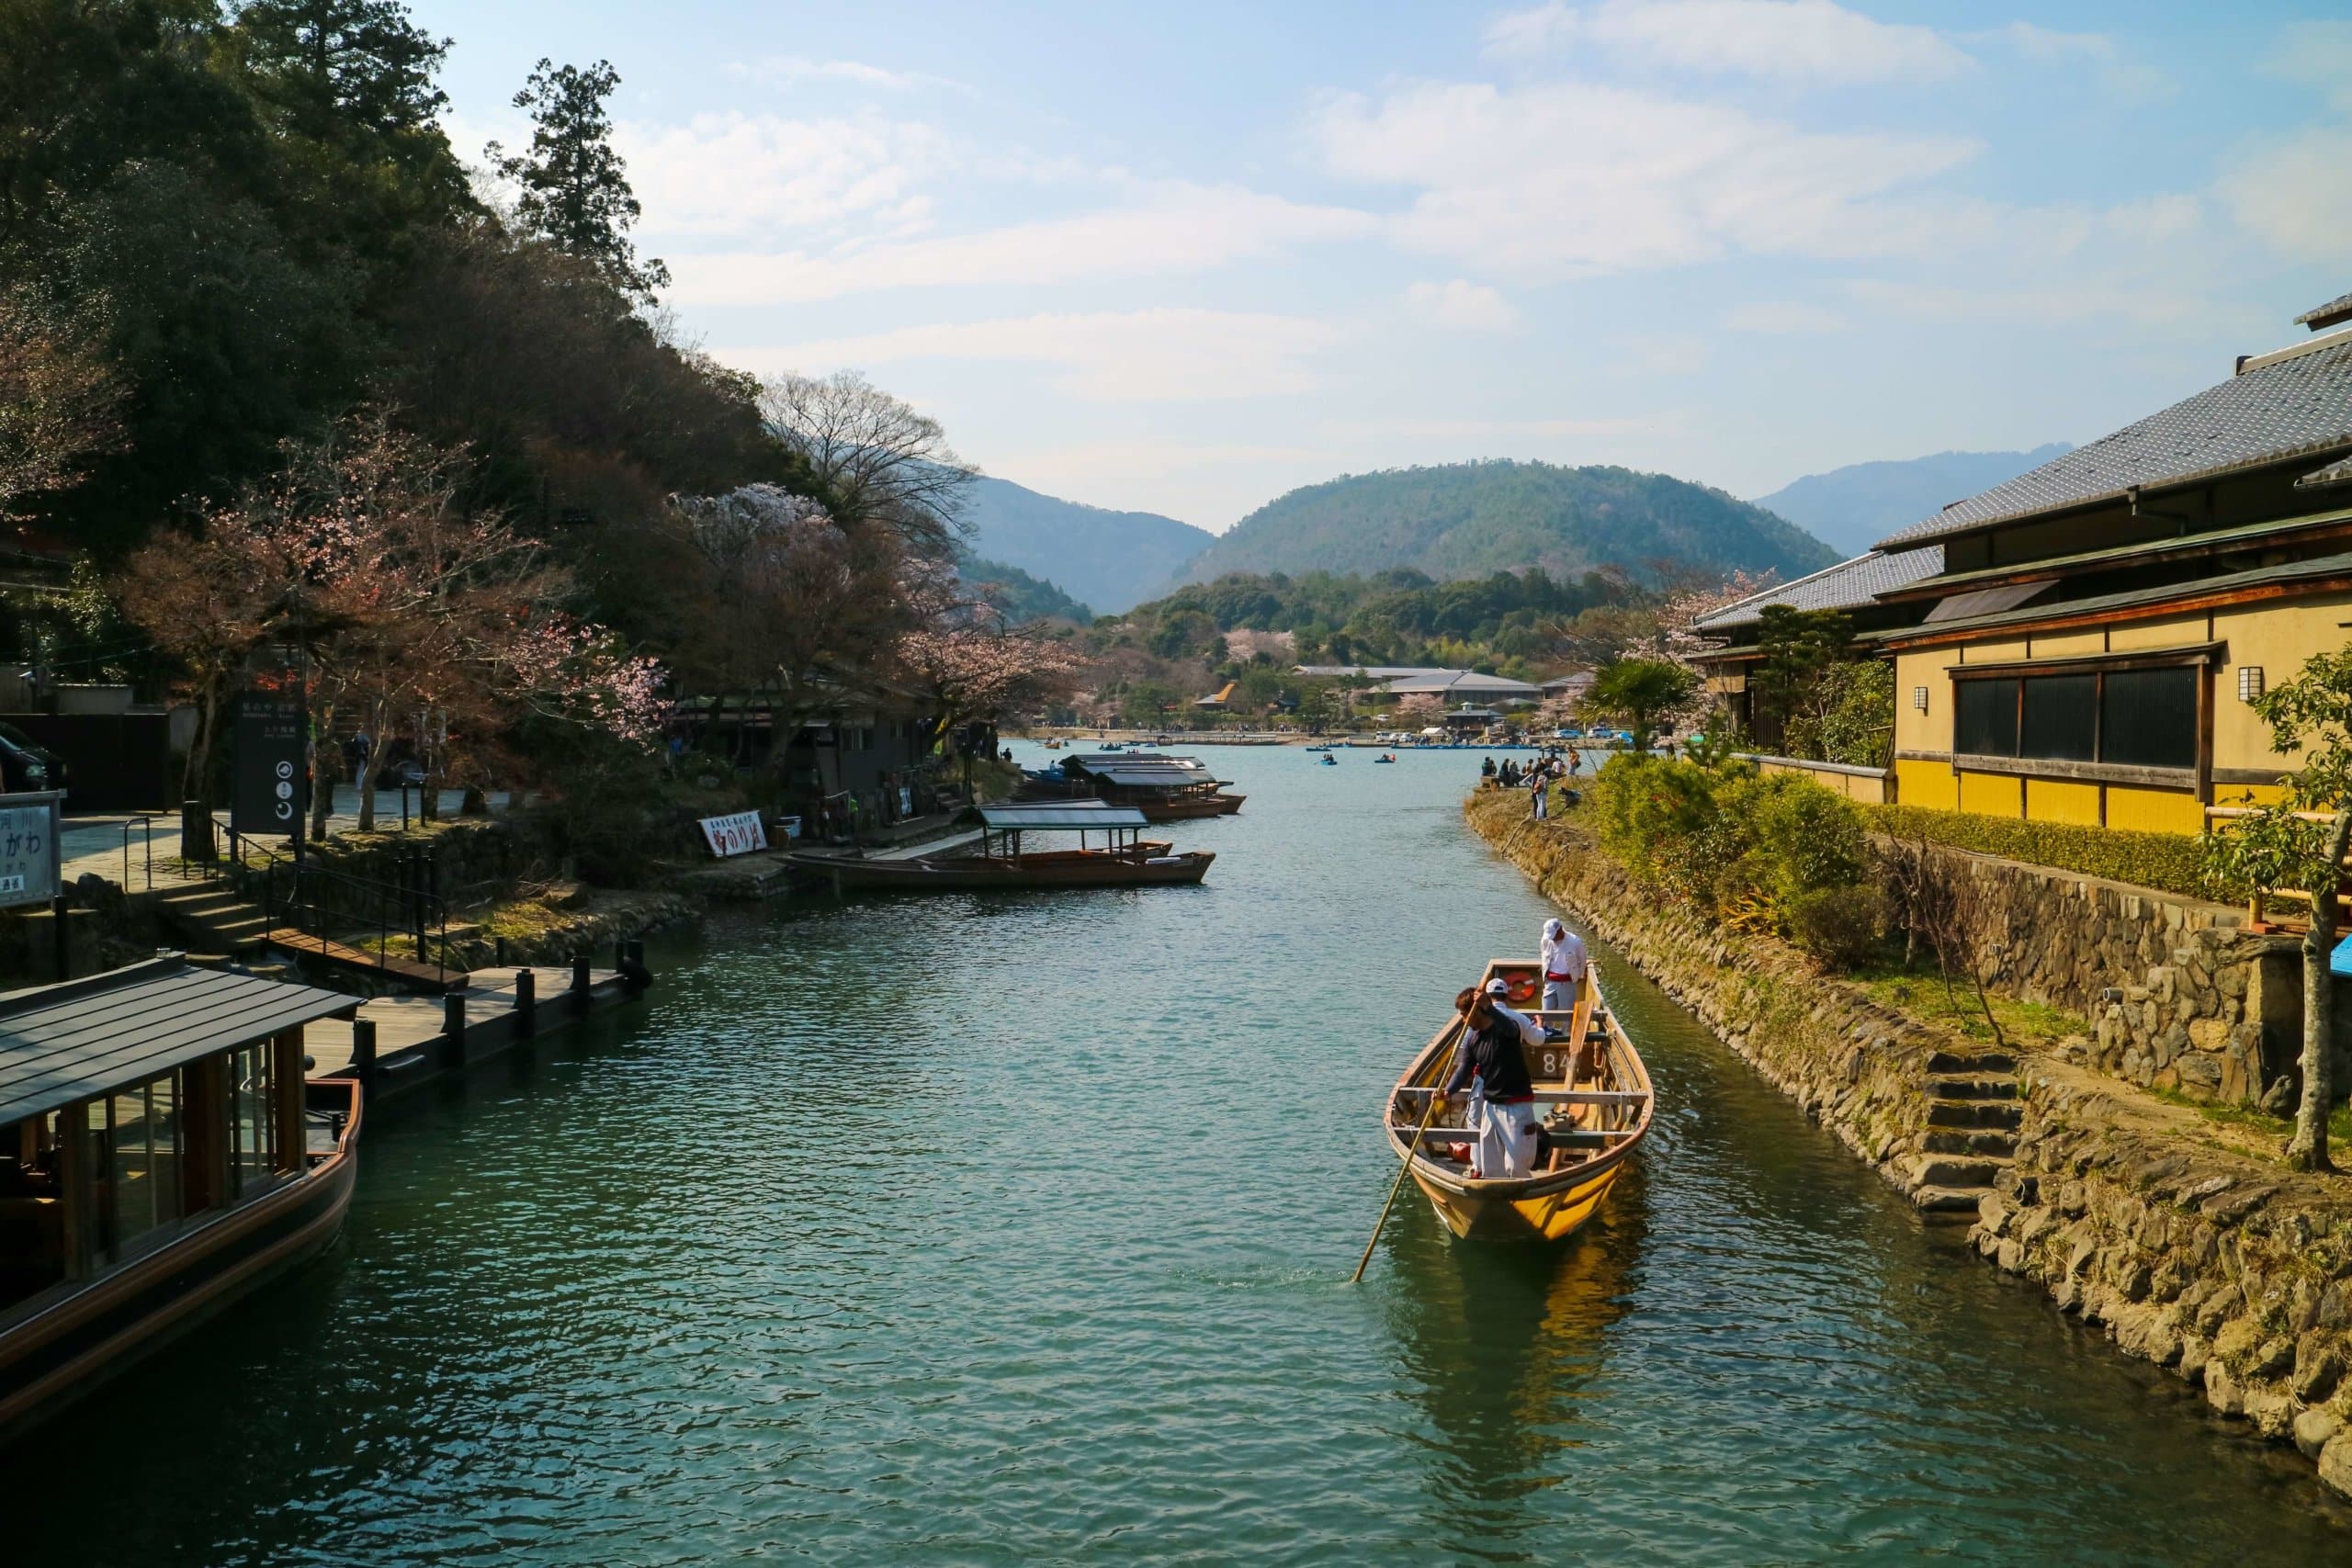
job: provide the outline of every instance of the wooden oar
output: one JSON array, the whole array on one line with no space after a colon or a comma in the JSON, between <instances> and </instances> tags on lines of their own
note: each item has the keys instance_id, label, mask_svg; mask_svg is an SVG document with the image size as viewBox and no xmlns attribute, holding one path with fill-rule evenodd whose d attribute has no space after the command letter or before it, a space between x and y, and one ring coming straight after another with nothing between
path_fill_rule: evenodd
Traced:
<instances>
[{"instance_id":1,"label":"wooden oar","mask_svg":"<svg viewBox=\"0 0 2352 1568\"><path fill-rule=\"evenodd\" d=\"M1351 1284L1361 1282L1387 1216L1410 1167L1421 1135L1430 1125L1439 1105L1445 1097L1442 1088L1446 1073L1442 1071L1430 1087L1423 1116L1411 1139L1408 1141L1400 1169L1351 1280ZM1462 1035L1458 1036L1453 1051L1448 1053L1446 1066L1450 1070L1455 1054L1459 1052L1463 1037L1466 1037L1469 1026L1466 1014L1462 1021Z\"/></svg>"}]
</instances>

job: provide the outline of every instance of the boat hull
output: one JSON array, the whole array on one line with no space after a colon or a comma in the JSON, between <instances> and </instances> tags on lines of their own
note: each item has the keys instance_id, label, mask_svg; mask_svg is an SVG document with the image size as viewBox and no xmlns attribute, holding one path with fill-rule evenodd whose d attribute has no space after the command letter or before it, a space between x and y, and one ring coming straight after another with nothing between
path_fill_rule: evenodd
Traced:
<instances>
[{"instance_id":1,"label":"boat hull","mask_svg":"<svg viewBox=\"0 0 2352 1568\"><path fill-rule=\"evenodd\" d=\"M1457 1183L1446 1181L1424 1168L1426 1162L1416 1158L1413 1178L1440 1219L1457 1238L1479 1240L1557 1242L1572 1235L1590 1218L1623 1173L1623 1159L1612 1160L1606 1168L1558 1186L1540 1187L1526 1183ZM1479 1191L1483 1186L1505 1190Z\"/></svg>"},{"instance_id":2,"label":"boat hull","mask_svg":"<svg viewBox=\"0 0 2352 1568\"><path fill-rule=\"evenodd\" d=\"M345 1220L356 1181L362 1090L356 1082L314 1080L311 1088L350 1108L338 1151L261 1198L210 1217L127 1267L104 1276L0 1332L0 1438L13 1438L265 1282L313 1258L334 1240Z\"/></svg>"},{"instance_id":3,"label":"boat hull","mask_svg":"<svg viewBox=\"0 0 2352 1568\"><path fill-rule=\"evenodd\" d=\"M1136 860L1090 855L1084 860L1041 864L1035 857L1021 862L985 861L976 857L921 858L899 861L865 861L812 857L792 861L797 867L829 878L837 890L890 892L1017 891L1046 888L1119 887L1191 885L1202 882L1215 853L1194 851L1182 855Z\"/></svg>"}]
</instances>

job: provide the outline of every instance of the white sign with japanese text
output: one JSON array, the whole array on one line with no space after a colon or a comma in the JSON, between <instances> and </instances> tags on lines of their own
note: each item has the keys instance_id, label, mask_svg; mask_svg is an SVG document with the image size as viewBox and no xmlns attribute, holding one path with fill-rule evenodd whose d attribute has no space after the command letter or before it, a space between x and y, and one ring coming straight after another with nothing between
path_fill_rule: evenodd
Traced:
<instances>
[{"instance_id":1,"label":"white sign with japanese text","mask_svg":"<svg viewBox=\"0 0 2352 1568\"><path fill-rule=\"evenodd\" d=\"M746 812L700 820L700 825L714 855L718 858L767 850L769 845L763 821L758 812Z\"/></svg>"},{"instance_id":2,"label":"white sign with japanese text","mask_svg":"<svg viewBox=\"0 0 2352 1568\"><path fill-rule=\"evenodd\" d=\"M47 902L59 892L58 795L46 793L0 795L0 908Z\"/></svg>"}]
</instances>

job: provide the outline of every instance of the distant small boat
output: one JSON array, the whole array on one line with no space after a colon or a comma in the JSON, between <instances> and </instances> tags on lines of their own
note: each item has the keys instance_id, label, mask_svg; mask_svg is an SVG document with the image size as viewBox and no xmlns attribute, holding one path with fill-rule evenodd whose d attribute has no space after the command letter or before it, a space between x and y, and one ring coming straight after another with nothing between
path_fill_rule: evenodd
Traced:
<instances>
[{"instance_id":1,"label":"distant small boat","mask_svg":"<svg viewBox=\"0 0 2352 1568\"><path fill-rule=\"evenodd\" d=\"M1326 753L1319 760L1320 764L1326 766L1338 766L1338 761L1335 756Z\"/></svg>"},{"instance_id":2,"label":"distant small boat","mask_svg":"<svg viewBox=\"0 0 2352 1568\"><path fill-rule=\"evenodd\" d=\"M1384 754L1372 760L1375 765L1384 764L1394 764L1397 759L1392 754Z\"/></svg>"}]
</instances>

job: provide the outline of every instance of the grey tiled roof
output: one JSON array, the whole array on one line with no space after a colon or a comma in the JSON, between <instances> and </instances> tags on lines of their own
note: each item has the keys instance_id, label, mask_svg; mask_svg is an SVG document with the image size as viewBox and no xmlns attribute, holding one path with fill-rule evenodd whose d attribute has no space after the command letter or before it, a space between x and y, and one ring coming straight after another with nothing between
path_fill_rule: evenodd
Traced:
<instances>
[{"instance_id":1,"label":"grey tiled roof","mask_svg":"<svg viewBox=\"0 0 2352 1568\"><path fill-rule=\"evenodd\" d=\"M2297 488L2318 488L2352 482L2352 457L2348 457L2303 476L2297 480Z\"/></svg>"},{"instance_id":2,"label":"grey tiled roof","mask_svg":"<svg viewBox=\"0 0 2352 1568\"><path fill-rule=\"evenodd\" d=\"M2173 484L2305 454L2352 445L2352 332L2315 342L2302 352L2255 367L2179 403L1936 513L1881 541L1881 548L1942 537L1975 527L2122 494L2129 487Z\"/></svg>"},{"instance_id":3,"label":"grey tiled roof","mask_svg":"<svg viewBox=\"0 0 2352 1568\"><path fill-rule=\"evenodd\" d=\"M1935 545L1891 553L1875 550L1786 584L1770 588L1700 618L1694 625L1696 631L1710 632L1756 623L1767 607L1782 604L1799 610L1843 609L1867 604L1879 594L1942 571L1943 547Z\"/></svg>"},{"instance_id":4,"label":"grey tiled roof","mask_svg":"<svg viewBox=\"0 0 2352 1568\"><path fill-rule=\"evenodd\" d=\"M2352 293L2346 293L2296 318L2297 324L2310 324L2316 328L2331 324L2336 321L2352 318Z\"/></svg>"}]
</instances>

